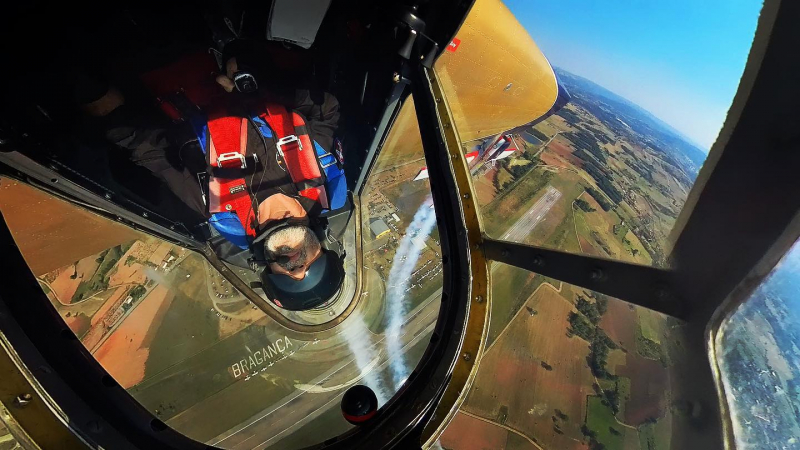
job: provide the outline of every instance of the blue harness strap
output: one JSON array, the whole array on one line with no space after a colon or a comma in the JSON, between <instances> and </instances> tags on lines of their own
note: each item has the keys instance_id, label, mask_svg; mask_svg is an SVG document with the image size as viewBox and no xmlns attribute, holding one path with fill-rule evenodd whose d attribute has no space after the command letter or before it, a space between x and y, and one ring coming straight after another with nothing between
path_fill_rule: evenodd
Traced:
<instances>
[{"instance_id":1,"label":"blue harness strap","mask_svg":"<svg viewBox=\"0 0 800 450\"><path fill-rule=\"evenodd\" d=\"M232 212L220 212L212 215L208 223L213 226L220 234L233 244L243 249L249 249L250 240L243 225L236 214Z\"/></svg>"},{"instance_id":2,"label":"blue harness strap","mask_svg":"<svg viewBox=\"0 0 800 450\"><path fill-rule=\"evenodd\" d=\"M337 157L323 148L320 144L314 141L315 150L321 167L325 175L326 179L325 186L329 201L330 210L335 210L341 208L345 205L347 197L347 186L343 169L340 165Z\"/></svg>"}]
</instances>

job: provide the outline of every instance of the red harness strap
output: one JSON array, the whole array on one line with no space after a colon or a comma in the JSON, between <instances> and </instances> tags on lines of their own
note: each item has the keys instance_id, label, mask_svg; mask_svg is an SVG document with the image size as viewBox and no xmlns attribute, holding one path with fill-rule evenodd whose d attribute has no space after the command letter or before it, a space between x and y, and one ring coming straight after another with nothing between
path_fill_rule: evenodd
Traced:
<instances>
[{"instance_id":1,"label":"red harness strap","mask_svg":"<svg viewBox=\"0 0 800 450\"><path fill-rule=\"evenodd\" d=\"M239 117L226 116L224 111L218 111L213 115L209 115L208 126L210 138L208 152L209 163L212 167L225 168L246 168L247 137L248 123L247 119ZM249 236L255 236L256 219L254 205L244 178L222 178L209 176L209 213L215 213L229 211L235 212Z\"/></svg>"},{"instance_id":2,"label":"red harness strap","mask_svg":"<svg viewBox=\"0 0 800 450\"><path fill-rule=\"evenodd\" d=\"M323 208L329 208L324 183L325 179L318 162L315 148L307 132L305 120L297 113L289 113L284 106L274 104L267 104L261 117L269 126L275 134L278 150L285 162L287 170L300 195L319 202ZM213 167L224 169L246 169L248 119L228 115L225 108L209 113L208 126L210 139L207 153L209 164ZM257 224L256 215L257 208L254 204L245 178L224 178L209 176L209 210L211 214L222 212L234 212L245 227L246 233L250 236L255 236Z\"/></svg>"},{"instance_id":3,"label":"red harness strap","mask_svg":"<svg viewBox=\"0 0 800 450\"><path fill-rule=\"evenodd\" d=\"M265 113L260 116L270 127L276 135L278 150L285 162L289 173L301 196L320 202L323 208L329 208L327 196L324 185L325 179L319 165L316 150L310 138L306 127L306 123L302 116L294 112L290 114L283 105L267 103L265 107Z\"/></svg>"}]
</instances>

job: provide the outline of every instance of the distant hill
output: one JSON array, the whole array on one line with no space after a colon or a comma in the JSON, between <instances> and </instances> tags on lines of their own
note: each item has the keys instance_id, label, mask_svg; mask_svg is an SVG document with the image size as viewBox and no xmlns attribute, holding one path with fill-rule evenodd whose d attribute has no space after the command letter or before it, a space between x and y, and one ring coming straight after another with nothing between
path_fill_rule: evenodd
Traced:
<instances>
[{"instance_id":1,"label":"distant hill","mask_svg":"<svg viewBox=\"0 0 800 450\"><path fill-rule=\"evenodd\" d=\"M705 160L707 155L687 137L648 111L636 104L587 79L558 68L554 68L559 80L567 89L573 97L572 101L590 108L597 105L592 104L589 97L600 98L632 129L641 135L654 140L657 146L661 146L663 150L670 150L677 153L675 156L687 158L691 165L692 172L697 173ZM582 95L587 97L582 99Z\"/></svg>"}]
</instances>

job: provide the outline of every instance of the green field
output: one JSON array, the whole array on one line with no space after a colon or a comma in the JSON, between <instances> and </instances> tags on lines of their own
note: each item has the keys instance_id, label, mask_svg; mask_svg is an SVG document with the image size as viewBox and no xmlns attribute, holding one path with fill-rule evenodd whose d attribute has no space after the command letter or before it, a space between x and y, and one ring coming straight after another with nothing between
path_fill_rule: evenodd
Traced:
<instances>
[{"instance_id":1,"label":"green field","mask_svg":"<svg viewBox=\"0 0 800 450\"><path fill-rule=\"evenodd\" d=\"M656 342L649 339L644 336L641 323L638 323L636 329L636 348L638 353L645 358L657 360L661 361L663 365L666 365L666 359L661 345Z\"/></svg>"},{"instance_id":2,"label":"green field","mask_svg":"<svg viewBox=\"0 0 800 450\"><path fill-rule=\"evenodd\" d=\"M189 298L176 291L176 295L169 307L160 326L155 334L150 348L150 352L146 365L145 380L170 367L179 361L183 361L219 342L219 318L210 310L211 302L206 293L198 293L204 296L206 302L202 303L195 298Z\"/></svg>"},{"instance_id":3,"label":"green field","mask_svg":"<svg viewBox=\"0 0 800 450\"><path fill-rule=\"evenodd\" d=\"M380 333L382 330L385 306L385 302L374 301L375 299L385 298L385 289L383 281L375 270L371 269L364 269L362 273L363 277L362 297L360 301L366 301L362 315L363 320L370 330L375 333ZM368 292L367 296L363 295L364 292ZM371 297L372 301L367 301Z\"/></svg>"},{"instance_id":4,"label":"green field","mask_svg":"<svg viewBox=\"0 0 800 450\"><path fill-rule=\"evenodd\" d=\"M586 221L585 213L576 208L573 208L575 227L579 236L583 237L590 243L592 243L592 239L590 235L591 230L589 226ZM596 253L601 253L598 251L593 249L589 249L585 248L585 244L581 244L582 252L591 254Z\"/></svg>"},{"instance_id":5,"label":"green field","mask_svg":"<svg viewBox=\"0 0 800 450\"><path fill-rule=\"evenodd\" d=\"M492 272L492 299L490 325L487 340L487 346L491 344L541 283L545 281L545 277L517 268L499 263L493 263L490 269L496 265L500 266Z\"/></svg>"},{"instance_id":6,"label":"green field","mask_svg":"<svg viewBox=\"0 0 800 450\"><path fill-rule=\"evenodd\" d=\"M630 391L631 381L629 378L622 376L618 376L616 380L616 387L618 391L618 395L620 399L619 406L619 410L617 416L619 418L625 418L625 410L627 401L630 399Z\"/></svg>"},{"instance_id":7,"label":"green field","mask_svg":"<svg viewBox=\"0 0 800 450\"><path fill-rule=\"evenodd\" d=\"M506 443L505 450L533 450L534 448L528 440L524 438L513 432L509 432L508 437Z\"/></svg>"},{"instance_id":8,"label":"green field","mask_svg":"<svg viewBox=\"0 0 800 450\"><path fill-rule=\"evenodd\" d=\"M656 343L661 344L662 336L662 332L661 332L664 322L664 318L657 313L643 308L637 308L637 313L642 334L646 338Z\"/></svg>"},{"instance_id":9,"label":"green field","mask_svg":"<svg viewBox=\"0 0 800 450\"><path fill-rule=\"evenodd\" d=\"M525 213L536 200L537 194L546 187L553 175L551 172L535 169L529 171L523 176L507 185L503 191L488 204L480 207L486 233L491 236L500 236Z\"/></svg>"},{"instance_id":10,"label":"green field","mask_svg":"<svg viewBox=\"0 0 800 450\"><path fill-rule=\"evenodd\" d=\"M586 425L595 435L595 439L600 443L604 445L607 450L622 450L625 438L626 428L618 424L610 408L602 404L600 397L593 396L589 396L587 400L587 414Z\"/></svg>"},{"instance_id":11,"label":"green field","mask_svg":"<svg viewBox=\"0 0 800 450\"><path fill-rule=\"evenodd\" d=\"M655 423L646 423L638 427L640 448L642 450L670 450L670 430L661 423L665 421L662 419Z\"/></svg>"},{"instance_id":12,"label":"green field","mask_svg":"<svg viewBox=\"0 0 800 450\"><path fill-rule=\"evenodd\" d=\"M313 375L318 373L318 369L309 364L294 364L292 368L284 360L281 372L292 376L288 378L271 373L264 373L247 381L233 379L228 367L242 357L247 357L249 349L255 351L273 343L265 326L253 324L223 340L219 338L219 319L211 309L212 303L201 277L183 283L180 289L174 289L175 296L157 331L153 332L149 356L146 363L144 381L128 390L140 403L172 426L196 439L203 440L209 439L240 423L265 407L293 392L295 378L307 380ZM237 398L236 407L226 407L225 414L208 414L215 402L221 402L226 398ZM177 279L182 280L186 271L184 265L192 266L192 259L188 259L171 274Z\"/></svg>"},{"instance_id":13,"label":"green field","mask_svg":"<svg viewBox=\"0 0 800 450\"><path fill-rule=\"evenodd\" d=\"M555 229L546 242L541 245L551 248L563 250L568 252L579 253L580 249L578 238L575 234L574 225L574 221L570 212Z\"/></svg>"}]
</instances>

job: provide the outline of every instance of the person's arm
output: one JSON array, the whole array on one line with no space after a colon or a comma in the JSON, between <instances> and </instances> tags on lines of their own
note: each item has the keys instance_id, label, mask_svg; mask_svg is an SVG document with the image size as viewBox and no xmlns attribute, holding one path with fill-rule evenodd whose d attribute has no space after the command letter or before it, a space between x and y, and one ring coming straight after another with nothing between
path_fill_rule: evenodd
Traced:
<instances>
[{"instance_id":1,"label":"person's arm","mask_svg":"<svg viewBox=\"0 0 800 450\"><path fill-rule=\"evenodd\" d=\"M333 140L338 127L340 116L338 100L330 93L319 91L312 91L305 89L283 89L278 82L269 93L268 99L284 104L288 109L296 111L306 117L309 131L312 139L319 143L325 150L332 151ZM232 57L226 60L225 67L226 73L219 75L216 80L227 92L232 92L236 89L232 78L239 69L237 57Z\"/></svg>"},{"instance_id":2,"label":"person's arm","mask_svg":"<svg viewBox=\"0 0 800 450\"><path fill-rule=\"evenodd\" d=\"M146 118L132 111L130 106L125 105L121 95L114 106L111 99L93 102L96 107L88 111L92 115L99 116L103 124L103 129L106 140L116 146L129 150L131 162L147 169L166 184L171 191L196 213L205 216L206 207L202 200L202 194L195 174L190 173L186 168L178 169L168 160L167 153L171 149L171 144L167 137L167 130L147 122ZM93 114L99 110L103 114Z\"/></svg>"},{"instance_id":3,"label":"person's arm","mask_svg":"<svg viewBox=\"0 0 800 450\"><path fill-rule=\"evenodd\" d=\"M333 139L337 130L340 117L339 106L338 100L331 94L327 93L313 93L307 90L297 90L295 96L295 100L293 105L286 105L306 117L311 137L323 147L327 151L332 152Z\"/></svg>"}]
</instances>

